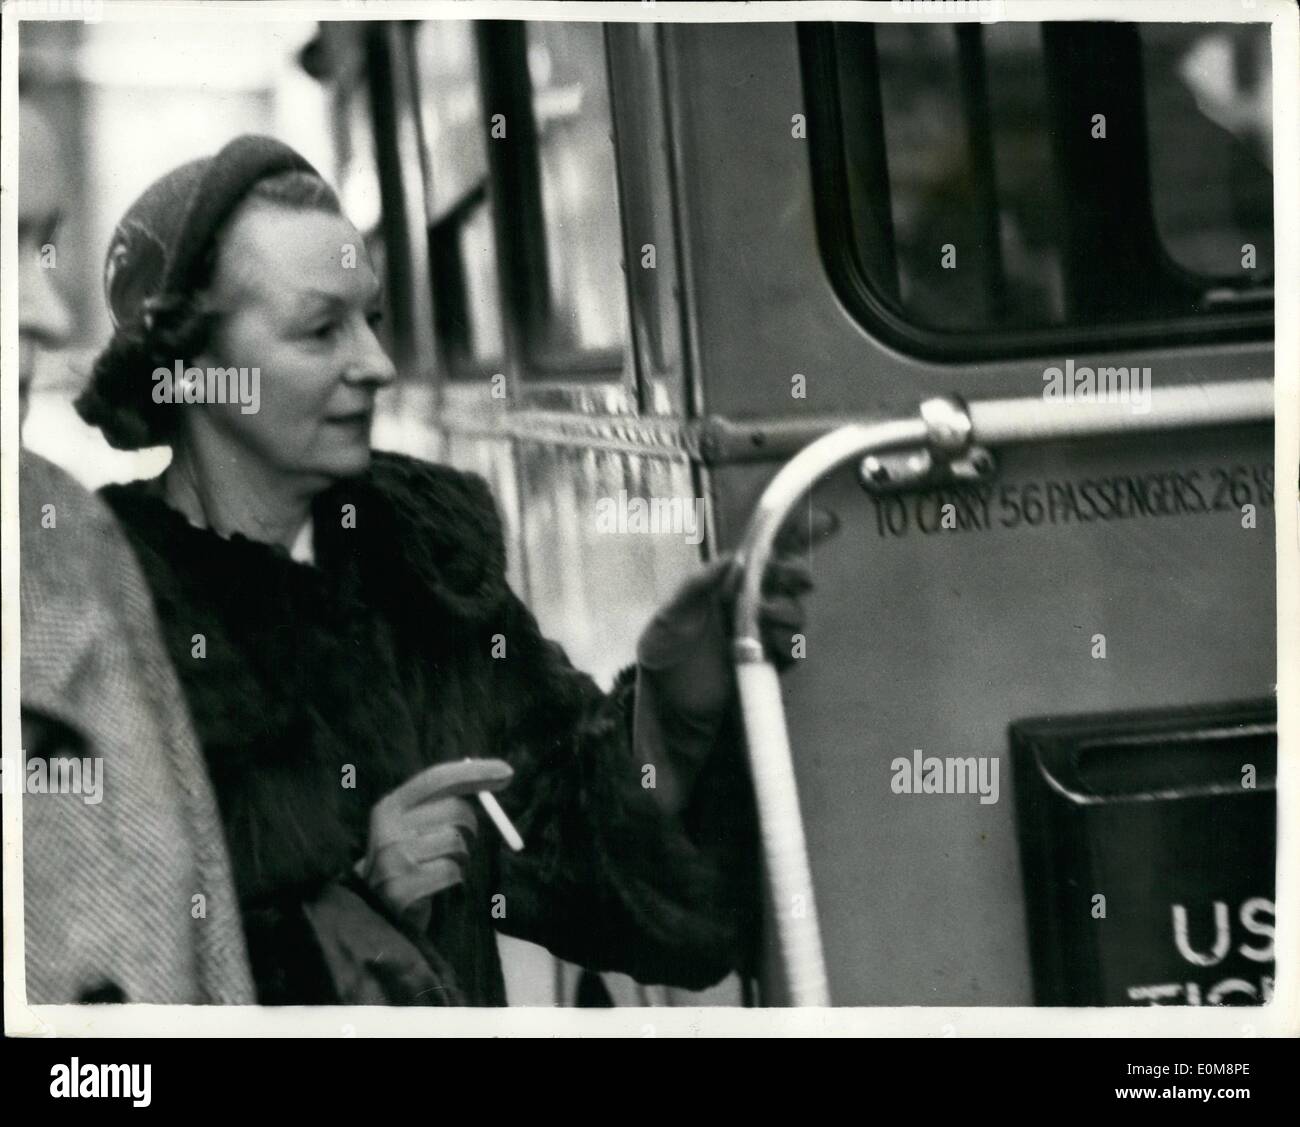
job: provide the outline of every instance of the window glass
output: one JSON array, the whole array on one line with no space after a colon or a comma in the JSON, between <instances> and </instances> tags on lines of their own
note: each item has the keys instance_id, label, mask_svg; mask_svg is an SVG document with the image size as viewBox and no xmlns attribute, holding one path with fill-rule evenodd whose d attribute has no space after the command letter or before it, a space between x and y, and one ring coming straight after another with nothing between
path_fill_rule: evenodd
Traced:
<instances>
[{"instance_id":1,"label":"window glass","mask_svg":"<svg viewBox=\"0 0 1300 1127\"><path fill-rule=\"evenodd\" d=\"M393 356L396 346L395 338L394 281L390 276L382 217L379 175L375 152L369 92L364 84L357 83L338 88L336 95L336 111L334 139L340 202L345 213L363 235L373 269L383 282L383 316L377 334L386 350Z\"/></svg>"},{"instance_id":2,"label":"window glass","mask_svg":"<svg viewBox=\"0 0 1300 1127\"><path fill-rule=\"evenodd\" d=\"M363 231L371 231L379 226L382 212L379 176L374 150L371 109L368 88L358 84L346 93L345 124L341 131L339 161L340 200L347 215Z\"/></svg>"},{"instance_id":3,"label":"window glass","mask_svg":"<svg viewBox=\"0 0 1300 1127\"><path fill-rule=\"evenodd\" d=\"M1267 25L1152 25L1142 27L1148 134L1150 138L1154 215L1165 250L1180 267L1198 276L1248 288L1271 284L1273 273L1272 222L1272 138L1271 61Z\"/></svg>"},{"instance_id":4,"label":"window glass","mask_svg":"<svg viewBox=\"0 0 1300 1127\"><path fill-rule=\"evenodd\" d=\"M951 25L891 25L876 28L880 96L895 256L897 303L927 325L948 330L995 324L1051 323L1062 319L1060 266L1053 236L1055 193L1049 154L1041 55L1036 24L1000 24L983 30L983 63L991 129L992 183L983 196L972 136L980 131L966 111L970 61ZM1001 273L1001 287L989 283L993 273Z\"/></svg>"},{"instance_id":5,"label":"window glass","mask_svg":"<svg viewBox=\"0 0 1300 1127\"><path fill-rule=\"evenodd\" d=\"M459 201L485 181L487 174L486 144L473 29L468 21L425 21L415 26L414 41L418 75L422 133L429 172L428 209L430 223L434 223L451 211Z\"/></svg>"},{"instance_id":6,"label":"window glass","mask_svg":"<svg viewBox=\"0 0 1300 1127\"><path fill-rule=\"evenodd\" d=\"M476 207L459 228L459 250L464 269L466 300L469 311L469 349L474 356L481 358L502 357L504 350L502 316L497 285L495 241L489 212L485 206Z\"/></svg>"},{"instance_id":7,"label":"window glass","mask_svg":"<svg viewBox=\"0 0 1300 1127\"><path fill-rule=\"evenodd\" d=\"M427 212L435 326L450 377L486 377L503 364L502 307L490 207L486 139L474 29L471 21L424 21L413 26L413 47L425 162Z\"/></svg>"},{"instance_id":8,"label":"window glass","mask_svg":"<svg viewBox=\"0 0 1300 1127\"><path fill-rule=\"evenodd\" d=\"M1272 243L1271 103L1267 27L1243 25L1052 25L1002 23L990 25L833 25L819 42L834 83L839 136L829 141L834 182L817 200L823 215L831 209L845 238L826 242L828 255L842 254L875 305L863 311L911 329L966 335L1195 317L1231 305L1271 309Z\"/></svg>"},{"instance_id":9,"label":"window glass","mask_svg":"<svg viewBox=\"0 0 1300 1127\"><path fill-rule=\"evenodd\" d=\"M543 340L533 342L533 359L548 368L580 354L620 369L626 330L626 310L615 164L602 26L594 23L573 24L548 22L527 24L527 57L536 135L546 259L547 304Z\"/></svg>"},{"instance_id":10,"label":"window glass","mask_svg":"<svg viewBox=\"0 0 1300 1127\"><path fill-rule=\"evenodd\" d=\"M1049 232L1052 204L1040 138L1044 138L1040 62L1033 41L1022 34L1035 25L997 25L985 38L993 130L993 170L997 173L995 217L982 210L972 159L969 123L963 113L962 60L952 25L890 25L876 28L880 71L880 102L897 274L897 302L935 328L963 328L995 321L1046 321L1060 316L1058 266ZM995 309L995 293L987 281L998 254L1011 294Z\"/></svg>"}]
</instances>

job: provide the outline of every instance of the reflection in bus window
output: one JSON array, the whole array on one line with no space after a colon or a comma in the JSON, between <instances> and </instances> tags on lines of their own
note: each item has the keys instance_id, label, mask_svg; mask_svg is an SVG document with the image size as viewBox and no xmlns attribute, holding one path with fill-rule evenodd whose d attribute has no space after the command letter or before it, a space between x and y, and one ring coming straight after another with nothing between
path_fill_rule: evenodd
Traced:
<instances>
[{"instance_id":1,"label":"reflection in bus window","mask_svg":"<svg viewBox=\"0 0 1300 1127\"><path fill-rule=\"evenodd\" d=\"M346 214L362 233L373 268L381 279L388 279L387 251L382 221L382 207L379 174L373 140L371 104L368 87L362 82L340 83L336 96L337 114L334 139L340 199ZM383 317L377 329L378 337L390 355L396 350L393 296L390 285L385 285L383 293Z\"/></svg>"},{"instance_id":2,"label":"reflection in bus window","mask_svg":"<svg viewBox=\"0 0 1300 1127\"><path fill-rule=\"evenodd\" d=\"M621 368L626 326L626 309L614 155L602 27L598 24L532 23L527 25L527 53L538 154L543 226L547 259L547 312L543 340L532 342L531 359L541 367L554 368L575 359L584 367Z\"/></svg>"},{"instance_id":3,"label":"reflection in bus window","mask_svg":"<svg viewBox=\"0 0 1300 1127\"><path fill-rule=\"evenodd\" d=\"M486 376L503 363L502 309L491 220L484 120L473 26L469 21L424 21L414 26L413 44L423 140L435 324L450 376Z\"/></svg>"},{"instance_id":4,"label":"reflection in bus window","mask_svg":"<svg viewBox=\"0 0 1300 1127\"><path fill-rule=\"evenodd\" d=\"M831 34L843 193L827 192L825 206L841 209L847 246L827 245L828 255L843 254L879 308L917 330L967 334L1187 318L1230 304L1270 308L1272 272L1272 183L1267 29L1207 29L1191 25L1000 25L836 25ZM1243 244L1254 246L1253 266L1244 265Z\"/></svg>"},{"instance_id":5,"label":"reflection in bus window","mask_svg":"<svg viewBox=\"0 0 1300 1127\"><path fill-rule=\"evenodd\" d=\"M504 354L504 339L497 276L495 240L487 206L479 206L473 209L459 228L459 246L460 260L463 265L466 303L469 311L470 346L474 355L483 360L499 358Z\"/></svg>"},{"instance_id":6,"label":"reflection in bus window","mask_svg":"<svg viewBox=\"0 0 1300 1127\"><path fill-rule=\"evenodd\" d=\"M429 169L428 208L430 222L437 222L486 179L487 166L478 75L472 25L465 21L426 21L415 26L414 37L423 138Z\"/></svg>"},{"instance_id":7,"label":"reflection in bus window","mask_svg":"<svg viewBox=\"0 0 1300 1127\"><path fill-rule=\"evenodd\" d=\"M1146 103L1152 167L1152 202L1161 240L1168 254L1186 271L1227 285L1262 286L1272 281L1272 133L1271 64L1268 25L1152 25L1142 26ZM1246 246L1254 248L1254 267L1242 265Z\"/></svg>"},{"instance_id":8,"label":"reflection in bus window","mask_svg":"<svg viewBox=\"0 0 1300 1127\"><path fill-rule=\"evenodd\" d=\"M346 92L341 126L336 132L339 166L340 197L346 213L361 231L368 232L379 228L382 210L379 177L372 137L372 114L368 89L364 84L358 84Z\"/></svg>"}]
</instances>

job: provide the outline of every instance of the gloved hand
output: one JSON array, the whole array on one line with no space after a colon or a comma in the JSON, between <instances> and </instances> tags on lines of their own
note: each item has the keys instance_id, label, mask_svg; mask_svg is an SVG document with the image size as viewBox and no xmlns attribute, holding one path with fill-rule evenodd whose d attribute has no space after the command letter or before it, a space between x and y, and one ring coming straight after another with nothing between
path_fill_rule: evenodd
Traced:
<instances>
[{"instance_id":1,"label":"gloved hand","mask_svg":"<svg viewBox=\"0 0 1300 1127\"><path fill-rule=\"evenodd\" d=\"M656 765L655 797L669 813L678 813L686 806L695 775L706 759L736 692L730 645L735 601L742 576L735 557L728 556L689 579L653 618L639 639L637 650L638 674L634 725L636 752L642 762ZM769 658L782 671L793 663L793 635L803 632L805 617L802 599L813 587L807 561L809 548L837 531L839 521L827 510L796 513L778 535L764 580L759 629Z\"/></svg>"},{"instance_id":2,"label":"gloved hand","mask_svg":"<svg viewBox=\"0 0 1300 1127\"><path fill-rule=\"evenodd\" d=\"M478 827L477 811L471 804L476 792L502 790L514 777L513 769L501 759L470 759L432 765L423 770L381 799L371 811L367 854L355 867L356 874L367 882L394 917L421 933L428 927L432 896L463 881L464 867Z\"/></svg>"}]
</instances>

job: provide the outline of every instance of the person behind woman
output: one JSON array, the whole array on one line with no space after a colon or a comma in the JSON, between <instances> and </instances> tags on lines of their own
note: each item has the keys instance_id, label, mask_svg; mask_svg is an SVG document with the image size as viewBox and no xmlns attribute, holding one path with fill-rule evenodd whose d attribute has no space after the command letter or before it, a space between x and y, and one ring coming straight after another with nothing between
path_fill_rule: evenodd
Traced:
<instances>
[{"instance_id":1,"label":"person behind woman","mask_svg":"<svg viewBox=\"0 0 1300 1127\"><path fill-rule=\"evenodd\" d=\"M161 643L145 580L110 510L59 468L25 449L19 455L20 606L22 762L7 748L5 773L30 784L22 801L24 922L26 999L31 1005L88 1002L171 1003L252 1003L255 995L217 806L175 674ZM55 242L66 176L55 132L36 102L20 93L18 210L19 420L24 418L39 349L58 347L70 333L69 312L43 264L43 249ZM63 793L65 770L72 785L94 780L94 793Z\"/></svg>"},{"instance_id":2,"label":"person behind woman","mask_svg":"<svg viewBox=\"0 0 1300 1127\"><path fill-rule=\"evenodd\" d=\"M395 377L374 330L381 288L360 238L321 176L293 150L267 137L238 137L214 156L176 168L146 191L120 222L108 255L105 283L115 331L77 408L118 447L170 444L174 460L159 478L102 491L128 531L148 579L218 793L260 1001L266 1003L504 1004L494 928L547 946L558 956L596 970L620 970L641 981L701 989L747 963L756 926L754 817L737 732L723 617L734 570L718 565L688 583L642 635L638 656L605 694L548 639L506 582L503 532L490 490L479 476L369 447L376 393ZM790 558L773 566L768 645L788 651L809 579ZM212 402L211 369L259 374L259 402ZM473 797L494 790L527 843L521 853L504 848Z\"/></svg>"}]
</instances>

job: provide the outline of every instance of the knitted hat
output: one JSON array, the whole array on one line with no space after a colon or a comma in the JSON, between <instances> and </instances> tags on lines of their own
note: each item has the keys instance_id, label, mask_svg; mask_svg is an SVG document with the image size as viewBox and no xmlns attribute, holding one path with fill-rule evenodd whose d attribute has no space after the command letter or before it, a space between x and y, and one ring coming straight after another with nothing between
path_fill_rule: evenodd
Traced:
<instances>
[{"instance_id":1,"label":"knitted hat","mask_svg":"<svg viewBox=\"0 0 1300 1127\"><path fill-rule=\"evenodd\" d=\"M135 321L148 299L164 294L183 293L189 289L190 273L215 233L256 181L286 171L318 172L291 147L267 136L245 135L232 140L213 156L185 163L154 182L129 209L116 228L106 258L104 282L109 311L115 327Z\"/></svg>"}]
</instances>

